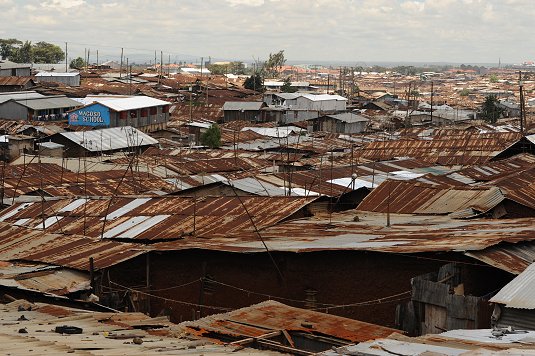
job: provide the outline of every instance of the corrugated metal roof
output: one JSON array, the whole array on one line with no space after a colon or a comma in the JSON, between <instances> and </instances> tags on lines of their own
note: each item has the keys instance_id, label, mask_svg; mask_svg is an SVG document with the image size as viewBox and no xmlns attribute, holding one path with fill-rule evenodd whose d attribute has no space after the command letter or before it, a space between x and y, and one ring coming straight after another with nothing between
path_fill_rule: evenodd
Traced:
<instances>
[{"instance_id":1,"label":"corrugated metal roof","mask_svg":"<svg viewBox=\"0 0 535 356\"><path fill-rule=\"evenodd\" d=\"M15 76L9 76L1 77L0 75L0 86L23 86L27 84L34 79L31 78L33 77Z\"/></svg>"},{"instance_id":2,"label":"corrugated metal roof","mask_svg":"<svg viewBox=\"0 0 535 356\"><path fill-rule=\"evenodd\" d=\"M521 273L498 292L495 296L490 299L490 302L502 304L509 308L531 309L535 309L535 263L529 266Z\"/></svg>"},{"instance_id":3,"label":"corrugated metal roof","mask_svg":"<svg viewBox=\"0 0 535 356\"><path fill-rule=\"evenodd\" d=\"M223 108L224 111L259 111L263 106L267 105L263 102L257 102L237 101L228 101L224 103Z\"/></svg>"},{"instance_id":4,"label":"corrugated metal roof","mask_svg":"<svg viewBox=\"0 0 535 356\"><path fill-rule=\"evenodd\" d=\"M123 237L149 240L172 239L182 239L191 234L200 237L225 236L232 232L255 231L251 218L258 229L266 228L284 220L316 199L300 197L262 197L256 196L234 197L208 197L198 198L165 196L161 197L140 198L120 197L112 199L105 224L104 233L106 237ZM110 198L99 199L91 199L71 211L65 211L67 206L72 206L73 200L65 199L49 201L28 205L22 210L22 204L17 204L0 213L0 221L3 216L9 216L3 221L15 223L19 221L22 226L40 230L45 220L46 232L84 235L95 238L100 238L104 222L103 218L107 211Z\"/></svg>"},{"instance_id":5,"label":"corrugated metal roof","mask_svg":"<svg viewBox=\"0 0 535 356\"><path fill-rule=\"evenodd\" d=\"M370 120L369 119L363 116L351 113L344 113L340 114L330 115L325 115L325 117L333 118L333 119L341 121L348 123L363 122L367 122Z\"/></svg>"},{"instance_id":6,"label":"corrugated metal roof","mask_svg":"<svg viewBox=\"0 0 535 356\"><path fill-rule=\"evenodd\" d=\"M75 143L80 145L89 151L94 152L116 150L124 149L132 147L138 147L158 144L157 140L131 126L127 126L123 127L118 127L95 130L76 132L62 132L57 134L70 140Z\"/></svg>"},{"instance_id":7,"label":"corrugated metal roof","mask_svg":"<svg viewBox=\"0 0 535 356\"><path fill-rule=\"evenodd\" d=\"M75 77L80 75L80 73L78 72L44 72L44 71L36 74L35 77Z\"/></svg>"},{"instance_id":8,"label":"corrugated metal roof","mask_svg":"<svg viewBox=\"0 0 535 356\"><path fill-rule=\"evenodd\" d=\"M21 260L40 262L60 266L69 267L80 270L89 270L89 258L93 256L96 269L102 269L122 262L145 253L142 247L135 248L129 244L124 244L110 241L71 235L53 234L12 225L2 222L0 226L0 260L8 261Z\"/></svg>"},{"instance_id":9,"label":"corrugated metal roof","mask_svg":"<svg viewBox=\"0 0 535 356\"><path fill-rule=\"evenodd\" d=\"M57 96L53 97L46 97L27 99L28 98L20 99L16 99L17 103L26 107L30 108L34 110L41 110L57 108L72 108L80 106L78 102L64 96Z\"/></svg>"},{"instance_id":10,"label":"corrugated metal roof","mask_svg":"<svg viewBox=\"0 0 535 356\"><path fill-rule=\"evenodd\" d=\"M171 104L166 101L161 100L146 96L132 96L134 97L122 98L117 98L113 99L107 98L101 100L97 98L95 101L113 110L118 111L132 110L150 107L169 105Z\"/></svg>"},{"instance_id":11,"label":"corrugated metal roof","mask_svg":"<svg viewBox=\"0 0 535 356\"><path fill-rule=\"evenodd\" d=\"M229 345L220 345L194 336L180 337L176 332L178 326L169 322L165 317L152 318L141 313L125 313L95 312L41 303L29 303L22 299L5 305L0 305L0 318L4 321L0 326L0 342L3 354L14 355L83 355L87 356L136 355L154 356L161 355L211 355L215 356L232 355L269 355L274 356L281 354L264 350L257 350ZM66 325L81 328L82 334L65 334L56 332L55 328ZM137 337L143 341L137 344L131 341ZM25 329L27 333L19 333L18 329ZM24 314L24 320L20 319Z\"/></svg>"},{"instance_id":12,"label":"corrugated metal roof","mask_svg":"<svg viewBox=\"0 0 535 356\"><path fill-rule=\"evenodd\" d=\"M288 306L277 301L266 301L248 307L221 314L212 315L195 321L187 322L180 324L190 330L192 329L203 335L224 339L229 337L238 338L258 337L271 331L277 331L284 330L289 332L296 331L331 337L352 342L360 342L381 337L385 337L398 330L342 317Z\"/></svg>"},{"instance_id":13,"label":"corrugated metal roof","mask_svg":"<svg viewBox=\"0 0 535 356\"><path fill-rule=\"evenodd\" d=\"M357 208L357 210L364 211L387 212L388 210L393 213L438 214L448 214L467 210L471 209L480 214L489 211L505 199L500 189L496 187L492 187L485 189L465 189L427 185L422 183L418 183L389 180L381 184L368 195Z\"/></svg>"}]
</instances>

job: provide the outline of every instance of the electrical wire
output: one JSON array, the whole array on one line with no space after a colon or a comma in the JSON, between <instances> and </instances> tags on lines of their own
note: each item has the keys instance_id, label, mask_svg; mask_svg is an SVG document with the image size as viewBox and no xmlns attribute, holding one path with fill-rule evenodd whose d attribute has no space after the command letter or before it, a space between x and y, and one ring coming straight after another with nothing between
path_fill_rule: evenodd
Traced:
<instances>
[{"instance_id":1,"label":"electrical wire","mask_svg":"<svg viewBox=\"0 0 535 356\"><path fill-rule=\"evenodd\" d=\"M174 299L163 297L150 293L145 292L132 288L128 287L112 281L110 283L125 289L125 290L138 293L139 294L166 301L190 306L199 307L215 310L228 311L234 310L231 308L213 306L195 303L188 302Z\"/></svg>"}]
</instances>

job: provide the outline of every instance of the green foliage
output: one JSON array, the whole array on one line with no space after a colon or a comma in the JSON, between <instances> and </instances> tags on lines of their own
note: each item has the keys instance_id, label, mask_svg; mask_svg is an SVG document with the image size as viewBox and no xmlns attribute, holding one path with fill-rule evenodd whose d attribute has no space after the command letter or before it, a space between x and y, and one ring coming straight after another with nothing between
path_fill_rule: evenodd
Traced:
<instances>
[{"instance_id":1,"label":"green foliage","mask_svg":"<svg viewBox=\"0 0 535 356\"><path fill-rule=\"evenodd\" d=\"M221 132L219 127L217 124L213 124L210 128L208 128L206 132L205 132L201 135L200 140L201 144L210 148L219 148L221 145Z\"/></svg>"},{"instance_id":2,"label":"green foliage","mask_svg":"<svg viewBox=\"0 0 535 356\"><path fill-rule=\"evenodd\" d=\"M72 60L70 63L69 67L73 69L77 69L79 70L83 68L86 64L86 63L83 58L79 57L77 58Z\"/></svg>"},{"instance_id":3,"label":"green foliage","mask_svg":"<svg viewBox=\"0 0 535 356\"><path fill-rule=\"evenodd\" d=\"M460 93L460 96L466 97L467 96L470 94L470 90L466 88L463 88Z\"/></svg>"},{"instance_id":4,"label":"green foliage","mask_svg":"<svg viewBox=\"0 0 535 356\"><path fill-rule=\"evenodd\" d=\"M37 43L32 47L33 57L35 63L57 63L65 59L65 54L62 49L58 46L53 44L41 41Z\"/></svg>"},{"instance_id":5,"label":"green foliage","mask_svg":"<svg viewBox=\"0 0 535 356\"><path fill-rule=\"evenodd\" d=\"M33 62L33 55L32 46L31 42L27 41L25 41L21 46L17 48L13 48L13 49L9 58L11 61L19 63L29 63Z\"/></svg>"},{"instance_id":6,"label":"green foliage","mask_svg":"<svg viewBox=\"0 0 535 356\"><path fill-rule=\"evenodd\" d=\"M499 118L500 118L504 111L504 109L498 106L498 100L495 95L490 95L486 97L486 98L481 108L480 117L487 122L491 124L495 124Z\"/></svg>"},{"instance_id":7,"label":"green foliage","mask_svg":"<svg viewBox=\"0 0 535 356\"><path fill-rule=\"evenodd\" d=\"M21 63L57 63L61 61L65 58L65 54L59 46L42 41L32 45L30 41L23 42L16 39L0 39L0 55L14 62Z\"/></svg>"},{"instance_id":8,"label":"green foliage","mask_svg":"<svg viewBox=\"0 0 535 356\"><path fill-rule=\"evenodd\" d=\"M258 74L254 74L246 79L244 83L244 88L251 90L262 91L263 91L263 84L262 77Z\"/></svg>"},{"instance_id":9,"label":"green foliage","mask_svg":"<svg viewBox=\"0 0 535 356\"><path fill-rule=\"evenodd\" d=\"M270 53L268 60L264 63L264 69L266 76L275 78L278 77L279 73L286 62L286 60L284 54L284 50L280 50L280 51L274 54Z\"/></svg>"},{"instance_id":10,"label":"green foliage","mask_svg":"<svg viewBox=\"0 0 535 356\"><path fill-rule=\"evenodd\" d=\"M13 50L18 46L22 45L22 41L15 39L0 39L0 59L2 58L6 59L10 57L11 57Z\"/></svg>"},{"instance_id":11,"label":"green foliage","mask_svg":"<svg viewBox=\"0 0 535 356\"><path fill-rule=\"evenodd\" d=\"M284 82L281 88L281 92L286 93L293 93L297 92L298 88L294 87L291 86L291 82L289 77L287 77L284 81Z\"/></svg>"},{"instance_id":12,"label":"green foliage","mask_svg":"<svg viewBox=\"0 0 535 356\"><path fill-rule=\"evenodd\" d=\"M489 81L492 83L494 83L498 82L498 78L496 74L491 74L489 77Z\"/></svg>"},{"instance_id":13,"label":"green foliage","mask_svg":"<svg viewBox=\"0 0 535 356\"><path fill-rule=\"evenodd\" d=\"M208 68L212 74L220 75L229 74L229 73L238 75L243 74L245 74L245 67L243 63L244 62L235 61L227 64L212 64L208 66Z\"/></svg>"}]
</instances>

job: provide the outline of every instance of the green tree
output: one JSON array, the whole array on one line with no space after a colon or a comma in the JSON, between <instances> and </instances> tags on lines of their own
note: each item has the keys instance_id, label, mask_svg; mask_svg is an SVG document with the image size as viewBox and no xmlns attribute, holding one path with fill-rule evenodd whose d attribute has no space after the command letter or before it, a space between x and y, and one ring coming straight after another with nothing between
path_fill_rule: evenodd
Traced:
<instances>
[{"instance_id":1,"label":"green tree","mask_svg":"<svg viewBox=\"0 0 535 356\"><path fill-rule=\"evenodd\" d=\"M244 88L251 90L259 91L263 91L263 84L262 77L258 74L254 74L246 79L244 83Z\"/></svg>"},{"instance_id":2,"label":"green tree","mask_svg":"<svg viewBox=\"0 0 535 356\"><path fill-rule=\"evenodd\" d=\"M264 70L267 76L272 77L278 77L279 74L282 68L286 62L286 59L284 55L284 50L280 50L280 51L274 54L270 53L268 60L264 63Z\"/></svg>"},{"instance_id":3,"label":"green tree","mask_svg":"<svg viewBox=\"0 0 535 356\"><path fill-rule=\"evenodd\" d=\"M79 57L77 58L72 60L70 63L69 67L73 69L77 69L79 70L83 68L86 64L86 63L83 58Z\"/></svg>"},{"instance_id":4,"label":"green tree","mask_svg":"<svg viewBox=\"0 0 535 356\"><path fill-rule=\"evenodd\" d=\"M35 63L57 63L65 59L65 54L62 49L58 46L50 43L44 42L38 42L32 47L33 57Z\"/></svg>"},{"instance_id":5,"label":"green tree","mask_svg":"<svg viewBox=\"0 0 535 356\"><path fill-rule=\"evenodd\" d=\"M298 89L296 87L292 87L291 84L290 78L288 76L284 81L284 82L281 88L281 92L286 93L293 93L297 92Z\"/></svg>"},{"instance_id":6,"label":"green tree","mask_svg":"<svg viewBox=\"0 0 535 356\"><path fill-rule=\"evenodd\" d=\"M470 90L466 88L463 88L460 93L461 94L459 95L464 97L469 95L470 94Z\"/></svg>"},{"instance_id":7,"label":"green tree","mask_svg":"<svg viewBox=\"0 0 535 356\"><path fill-rule=\"evenodd\" d=\"M20 47L16 48L13 49L9 58L11 61L19 63L29 63L33 62L33 56L32 45L30 41L25 41Z\"/></svg>"},{"instance_id":8,"label":"green tree","mask_svg":"<svg viewBox=\"0 0 535 356\"><path fill-rule=\"evenodd\" d=\"M219 126L216 124L214 124L209 128L201 135L200 140L200 141L203 146L207 146L210 148L219 148L221 145L221 132Z\"/></svg>"},{"instance_id":9,"label":"green tree","mask_svg":"<svg viewBox=\"0 0 535 356\"><path fill-rule=\"evenodd\" d=\"M491 74L489 77L489 81L492 83L494 83L498 82L498 78L496 74Z\"/></svg>"},{"instance_id":10,"label":"green tree","mask_svg":"<svg viewBox=\"0 0 535 356\"><path fill-rule=\"evenodd\" d=\"M22 45L22 41L15 39L0 39L0 59L5 59L10 58L12 54L16 47Z\"/></svg>"},{"instance_id":11,"label":"green tree","mask_svg":"<svg viewBox=\"0 0 535 356\"><path fill-rule=\"evenodd\" d=\"M495 95L488 95L485 100L485 101L482 105L480 112L480 117L487 122L494 125L504 112L504 108L498 106L499 101Z\"/></svg>"}]
</instances>

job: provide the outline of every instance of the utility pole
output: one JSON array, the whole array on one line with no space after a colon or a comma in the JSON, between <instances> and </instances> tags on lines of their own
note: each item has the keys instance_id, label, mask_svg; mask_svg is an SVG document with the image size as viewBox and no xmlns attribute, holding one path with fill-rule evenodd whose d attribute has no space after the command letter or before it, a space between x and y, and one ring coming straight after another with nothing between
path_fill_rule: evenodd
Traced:
<instances>
[{"instance_id":1,"label":"utility pole","mask_svg":"<svg viewBox=\"0 0 535 356\"><path fill-rule=\"evenodd\" d=\"M129 60L127 56L126 61L127 77L129 77L128 74L129 64ZM131 95L131 78L129 78L129 95Z\"/></svg>"},{"instance_id":2,"label":"utility pole","mask_svg":"<svg viewBox=\"0 0 535 356\"><path fill-rule=\"evenodd\" d=\"M170 63L171 65L170 58L170 53L168 56L168 76L170 76Z\"/></svg>"},{"instance_id":3,"label":"utility pole","mask_svg":"<svg viewBox=\"0 0 535 356\"><path fill-rule=\"evenodd\" d=\"M88 69L90 58L90 48L88 48L87 55L86 68L86 72Z\"/></svg>"},{"instance_id":4,"label":"utility pole","mask_svg":"<svg viewBox=\"0 0 535 356\"><path fill-rule=\"evenodd\" d=\"M432 80L431 83L431 114L430 112L431 116L431 125L433 121L433 105L434 89L434 84Z\"/></svg>"},{"instance_id":5,"label":"utility pole","mask_svg":"<svg viewBox=\"0 0 535 356\"><path fill-rule=\"evenodd\" d=\"M99 52L97 48L96 54L96 58L97 58L96 62L97 68L98 70L99 64Z\"/></svg>"},{"instance_id":6,"label":"utility pole","mask_svg":"<svg viewBox=\"0 0 535 356\"><path fill-rule=\"evenodd\" d=\"M66 41L65 44L65 72L68 72L68 45Z\"/></svg>"},{"instance_id":7,"label":"utility pole","mask_svg":"<svg viewBox=\"0 0 535 356\"><path fill-rule=\"evenodd\" d=\"M121 52L120 67L120 78L122 78L122 73L123 59L123 55L124 51L123 53L124 49L122 48L121 47Z\"/></svg>"},{"instance_id":8,"label":"utility pole","mask_svg":"<svg viewBox=\"0 0 535 356\"><path fill-rule=\"evenodd\" d=\"M519 71L519 88L520 106L519 104L520 110L520 129L523 136L524 134L524 118L525 112L524 101L523 86L522 77L522 73L523 72Z\"/></svg>"},{"instance_id":9,"label":"utility pole","mask_svg":"<svg viewBox=\"0 0 535 356\"><path fill-rule=\"evenodd\" d=\"M411 82L409 82L409 85L407 93L407 105L406 114L405 123L405 127L408 127L409 125L409 114L410 96L411 86Z\"/></svg>"}]
</instances>

